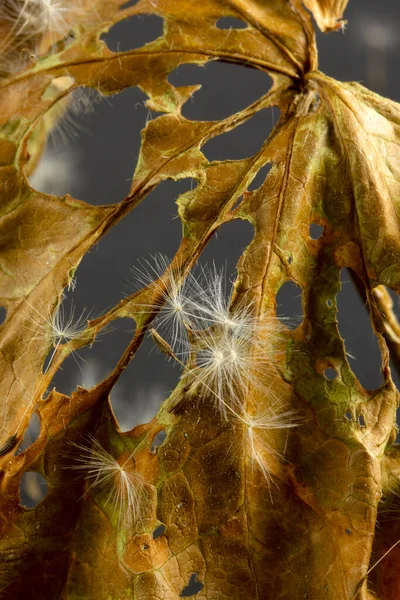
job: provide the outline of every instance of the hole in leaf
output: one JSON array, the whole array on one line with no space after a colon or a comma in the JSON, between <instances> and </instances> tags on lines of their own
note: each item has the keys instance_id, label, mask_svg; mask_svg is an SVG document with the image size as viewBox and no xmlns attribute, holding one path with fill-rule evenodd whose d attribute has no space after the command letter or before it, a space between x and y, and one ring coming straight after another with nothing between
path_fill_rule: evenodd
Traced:
<instances>
[{"instance_id":1,"label":"hole in leaf","mask_svg":"<svg viewBox=\"0 0 400 600\"><path fill-rule=\"evenodd\" d=\"M324 230L323 226L320 225L316 223L311 223L309 230L310 239L317 240L322 236Z\"/></svg>"},{"instance_id":2,"label":"hole in leaf","mask_svg":"<svg viewBox=\"0 0 400 600\"><path fill-rule=\"evenodd\" d=\"M59 146L66 147L69 141L79 137L82 132L90 133L90 116L94 114L97 106L106 100L96 89L85 86L81 86L72 90L67 98L61 99L52 110L59 111L59 118L55 119L56 125L51 131L50 135L56 150Z\"/></svg>"},{"instance_id":3,"label":"hole in leaf","mask_svg":"<svg viewBox=\"0 0 400 600\"><path fill-rule=\"evenodd\" d=\"M333 302L332 299L327 299L326 303L329 308L331 308L333 306Z\"/></svg>"},{"instance_id":4,"label":"hole in leaf","mask_svg":"<svg viewBox=\"0 0 400 600\"><path fill-rule=\"evenodd\" d=\"M337 295L337 316L339 331L345 343L349 363L353 372L365 389L375 389L382 383L381 364L381 356L377 339L372 330L368 310L365 304L365 298L361 298L361 294L365 293L362 281L350 269L344 268L340 272L341 290Z\"/></svg>"},{"instance_id":5,"label":"hole in leaf","mask_svg":"<svg viewBox=\"0 0 400 600\"><path fill-rule=\"evenodd\" d=\"M144 545L143 543L143 550L146 551L151 547L149 545L145 543Z\"/></svg>"},{"instance_id":6,"label":"hole in leaf","mask_svg":"<svg viewBox=\"0 0 400 600\"><path fill-rule=\"evenodd\" d=\"M276 314L280 321L286 325L290 329L295 329L301 322L303 318L302 297L302 288L292 280L284 282L276 295Z\"/></svg>"},{"instance_id":7,"label":"hole in leaf","mask_svg":"<svg viewBox=\"0 0 400 600\"><path fill-rule=\"evenodd\" d=\"M120 6L120 10L122 11L134 6L136 3L137 5L138 0L129 0L129 1L125 3Z\"/></svg>"},{"instance_id":8,"label":"hole in leaf","mask_svg":"<svg viewBox=\"0 0 400 600\"><path fill-rule=\"evenodd\" d=\"M0 306L0 324L1 326L4 322L6 318L6 308L4 306Z\"/></svg>"},{"instance_id":9,"label":"hole in leaf","mask_svg":"<svg viewBox=\"0 0 400 600\"><path fill-rule=\"evenodd\" d=\"M351 411L349 410L347 410L344 415L347 420L349 421L353 421L353 416Z\"/></svg>"},{"instance_id":10,"label":"hole in leaf","mask_svg":"<svg viewBox=\"0 0 400 600\"><path fill-rule=\"evenodd\" d=\"M238 208L238 207L241 203L243 199L243 195L240 195L235 201L231 208L231 212L232 212Z\"/></svg>"},{"instance_id":11,"label":"hole in leaf","mask_svg":"<svg viewBox=\"0 0 400 600\"><path fill-rule=\"evenodd\" d=\"M200 591L201 591L204 586L201 582L197 581L197 573L195 573L191 575L188 585L182 591L180 595L180 597L187 597L192 596L196 594Z\"/></svg>"},{"instance_id":12,"label":"hole in leaf","mask_svg":"<svg viewBox=\"0 0 400 600\"><path fill-rule=\"evenodd\" d=\"M361 428L365 428L366 426L365 420L363 415L361 414L360 414L357 419L358 423Z\"/></svg>"},{"instance_id":13,"label":"hole in leaf","mask_svg":"<svg viewBox=\"0 0 400 600\"><path fill-rule=\"evenodd\" d=\"M68 193L78 195L76 192L79 185L79 180L80 176L77 170L78 152L74 155L74 153L64 149L65 150L55 152L54 142L50 139L46 148L38 163L37 167L29 177L29 183L34 189L47 194L62 196Z\"/></svg>"},{"instance_id":14,"label":"hole in leaf","mask_svg":"<svg viewBox=\"0 0 400 600\"><path fill-rule=\"evenodd\" d=\"M101 39L104 40L110 50L114 52L126 52L143 46L153 41L162 35L163 31L163 19L156 15L134 15L120 21L111 27L107 33L102 34Z\"/></svg>"},{"instance_id":15,"label":"hole in leaf","mask_svg":"<svg viewBox=\"0 0 400 600\"><path fill-rule=\"evenodd\" d=\"M151 452L155 453L156 449L162 445L167 436L167 434L164 430L160 430L156 435L153 440L151 448Z\"/></svg>"},{"instance_id":16,"label":"hole in leaf","mask_svg":"<svg viewBox=\"0 0 400 600\"><path fill-rule=\"evenodd\" d=\"M199 263L203 265L207 264L209 265L214 264L219 271L224 269L227 283L226 287L229 289L229 281L234 281L235 277L237 263L244 250L250 243L254 236L254 227L247 221L238 219L222 225L217 230L203 251L200 258Z\"/></svg>"},{"instance_id":17,"label":"hole in leaf","mask_svg":"<svg viewBox=\"0 0 400 600\"><path fill-rule=\"evenodd\" d=\"M211 139L204 144L201 149L204 154L209 161L238 160L255 155L259 150L272 130L277 109L268 108L258 112L248 120L237 127L227 132L217 136Z\"/></svg>"},{"instance_id":18,"label":"hole in leaf","mask_svg":"<svg viewBox=\"0 0 400 600\"><path fill-rule=\"evenodd\" d=\"M135 378L133 372L128 372L127 377L119 384L114 387L110 395L110 399L114 413L121 431L125 432L129 431L138 424L150 422L157 413L163 400L169 396L170 390L166 381L169 381L172 376L176 375L176 371L171 371L172 367L163 365L165 370L162 373L160 369L157 379L157 384L148 381L149 377L149 372L154 364L154 355L148 356L149 362L143 361L143 356L138 353L135 358L142 364L142 372ZM130 371L134 371L133 362ZM125 370L123 375L128 371L129 367ZM162 374L163 379L159 379Z\"/></svg>"},{"instance_id":19,"label":"hole in leaf","mask_svg":"<svg viewBox=\"0 0 400 600\"><path fill-rule=\"evenodd\" d=\"M272 166L272 163L267 163L267 164L260 168L256 175L248 187L249 192L250 191L254 191L258 189L259 189L264 182Z\"/></svg>"},{"instance_id":20,"label":"hole in leaf","mask_svg":"<svg viewBox=\"0 0 400 600\"><path fill-rule=\"evenodd\" d=\"M60 129L56 128L36 168L29 177L30 184L34 188L45 193L54 193L61 196L68 193L93 205L102 205L118 202L128 194L141 141L140 130L144 125L148 114L142 103L147 96L137 88L130 88L111 97L100 97L90 114L83 112L64 119ZM60 138L64 146L60 146Z\"/></svg>"},{"instance_id":21,"label":"hole in leaf","mask_svg":"<svg viewBox=\"0 0 400 600\"><path fill-rule=\"evenodd\" d=\"M156 539L163 535L166 529L166 527L164 524L160 524L153 532L153 539Z\"/></svg>"},{"instance_id":22,"label":"hole in leaf","mask_svg":"<svg viewBox=\"0 0 400 600\"><path fill-rule=\"evenodd\" d=\"M289 265L292 264L293 260L293 258L291 254L288 258L288 263Z\"/></svg>"},{"instance_id":23,"label":"hole in leaf","mask_svg":"<svg viewBox=\"0 0 400 600\"><path fill-rule=\"evenodd\" d=\"M67 186L69 178L77 180L79 158L79 147L75 152L71 151L75 139L80 137L81 133L90 133L89 123L97 105L105 99L93 87L81 86L73 89L74 80L69 76L54 78L43 94L44 99L57 101L47 112L36 126L30 136L28 142L28 150L31 157L27 164L28 177L32 187L44 192L62 195L63 187ZM46 133L48 143L43 155L41 151ZM33 165L40 152L40 159L37 165ZM36 166L31 174L30 172L33 166ZM69 90L69 95L65 95Z\"/></svg>"},{"instance_id":24,"label":"hole in leaf","mask_svg":"<svg viewBox=\"0 0 400 600\"><path fill-rule=\"evenodd\" d=\"M173 362L166 359L165 355L155 350L153 342L150 337L146 337L135 357L124 371L110 395L112 407L120 428L122 432L130 431L134 426L151 421L157 413L163 400L167 398L176 386L181 375L181 368ZM156 380L154 374L158 374Z\"/></svg>"},{"instance_id":25,"label":"hole in leaf","mask_svg":"<svg viewBox=\"0 0 400 600\"><path fill-rule=\"evenodd\" d=\"M338 373L335 368L329 367L324 370L324 375L326 379L330 381L333 381L337 378L338 374Z\"/></svg>"},{"instance_id":26,"label":"hole in leaf","mask_svg":"<svg viewBox=\"0 0 400 600\"><path fill-rule=\"evenodd\" d=\"M188 190L192 184L192 179L185 179L177 182L165 181L150 193L145 200L118 223L83 258L76 271L76 286L73 296L77 315L86 307L93 309L93 315L99 315L116 304L124 297L133 293L132 278L130 268L139 257L148 258L157 252L173 258L181 238L181 221L177 217L177 208L175 203L178 196ZM134 327L133 321L130 330Z\"/></svg>"},{"instance_id":27,"label":"hole in leaf","mask_svg":"<svg viewBox=\"0 0 400 600\"><path fill-rule=\"evenodd\" d=\"M131 318L116 319L110 324L110 328L104 331L104 338L101 332L92 346L86 346L69 355L51 381L50 388L56 387L57 391L69 395L79 386L89 389L97 384L110 374L125 349L134 335L135 323ZM53 353L52 349L49 356Z\"/></svg>"},{"instance_id":28,"label":"hole in leaf","mask_svg":"<svg viewBox=\"0 0 400 600\"><path fill-rule=\"evenodd\" d=\"M30 446L39 438L41 426L39 416L35 413L33 413L28 425L27 429L26 429L24 437L19 447L18 452L24 451Z\"/></svg>"},{"instance_id":29,"label":"hole in leaf","mask_svg":"<svg viewBox=\"0 0 400 600\"><path fill-rule=\"evenodd\" d=\"M23 474L20 485L20 492L21 504L26 508L31 509L36 507L47 495L49 488L48 484L45 478L39 472L28 471Z\"/></svg>"},{"instance_id":30,"label":"hole in leaf","mask_svg":"<svg viewBox=\"0 0 400 600\"><path fill-rule=\"evenodd\" d=\"M183 116L190 120L211 121L223 119L243 109L268 92L273 82L266 73L239 65L219 62L211 62L204 66L189 64L181 65L169 74L168 81L175 86L180 86L201 84L201 88L185 103L182 109ZM272 128L272 118L276 122L280 110L276 109L274 113L269 117L269 132Z\"/></svg>"},{"instance_id":31,"label":"hole in leaf","mask_svg":"<svg viewBox=\"0 0 400 600\"><path fill-rule=\"evenodd\" d=\"M217 28L224 30L227 29L245 29L248 27L247 23L243 21L240 19L233 17L223 17L219 19L218 20L216 24Z\"/></svg>"}]
</instances>

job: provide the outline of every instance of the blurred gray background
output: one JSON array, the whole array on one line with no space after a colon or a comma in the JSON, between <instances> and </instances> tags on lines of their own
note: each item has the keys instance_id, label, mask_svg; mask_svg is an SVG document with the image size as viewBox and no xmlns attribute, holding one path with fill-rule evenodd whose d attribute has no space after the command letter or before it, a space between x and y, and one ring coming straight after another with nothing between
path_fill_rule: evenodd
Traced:
<instances>
[{"instance_id":1,"label":"blurred gray background","mask_svg":"<svg viewBox=\"0 0 400 600\"><path fill-rule=\"evenodd\" d=\"M145 96L139 89L130 89L117 96L96 100L90 114L73 115L52 136L38 169L30 181L41 191L70 195L95 205L117 203L128 193L140 146L140 131L153 116L144 105ZM175 203L177 196L191 187L191 180L167 182L158 187L141 205L111 230L82 261L77 271L77 288L67 296L66 314L72 301L78 316L85 308L97 316L134 290L134 278L129 269L141 258L160 253L172 258L178 246L181 230ZM340 80L355 80L392 99L400 102L400 86L398 70L400 3L396 0L351 0L344 17L348 19L347 31L318 36L320 70ZM190 119L210 120L223 118L246 106L270 88L270 78L261 72L239 66L214 62L204 68L188 65L180 67L169 76L170 81L178 85L201 83L203 87L184 107L183 114ZM151 419L177 382L180 372L159 353L151 352L151 343L146 341L112 393L113 407L122 430L128 430L136 424ZM353 370L366 388L372 389L381 383L379 350L371 329L367 313L348 274L342 271L342 290L338 297L340 330L345 340ZM132 335L133 321L121 320L114 323L114 330L103 337L91 349L85 348L67 360L53 382L59 391L70 394L79 384L90 387L105 377L113 368ZM209 159L245 158L256 152L279 118L279 111L275 108L258 115L234 131L209 142L203 149ZM252 228L247 222L233 222L222 227L205 251L201 261L225 267L229 282L240 254L252 238ZM105 38L111 50L127 50L153 40L161 34L162 20L156 17L135 17L113 27ZM278 314L290 317L292 325L301 321L301 301L296 286L290 285L280 292ZM241 25L225 18L219 25L224 28Z\"/></svg>"}]
</instances>

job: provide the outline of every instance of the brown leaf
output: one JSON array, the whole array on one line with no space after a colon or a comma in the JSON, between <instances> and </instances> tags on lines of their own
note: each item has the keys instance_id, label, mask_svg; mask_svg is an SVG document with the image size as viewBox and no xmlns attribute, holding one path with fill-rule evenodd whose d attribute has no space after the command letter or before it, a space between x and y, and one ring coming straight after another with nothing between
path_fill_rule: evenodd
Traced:
<instances>
[{"instance_id":1,"label":"brown leaf","mask_svg":"<svg viewBox=\"0 0 400 600\"><path fill-rule=\"evenodd\" d=\"M334 31L340 28L344 28L347 22L347 21L341 19L349 1L347 0L303 0L306 7L312 12L320 30L326 33L327 32Z\"/></svg>"},{"instance_id":2,"label":"brown leaf","mask_svg":"<svg viewBox=\"0 0 400 600\"><path fill-rule=\"evenodd\" d=\"M50 598L134 598L178 600L193 580L199 587L196 598L252 598L369 599L367 576L373 547L378 555L387 547L375 534L379 502L389 476L398 394L390 375L385 326L375 288L384 285L400 292L398 203L399 107L356 84L336 82L317 71L317 57L310 17L299 1L207 0L195 7L190 0L142 0L124 9L117 0L96 3L96 15L87 3L74 37L58 45L54 54L0 80L0 183L2 187L0 296L8 314L2 329L2 430L0 576L2 598ZM242 347L228 346L233 385L226 374L216 392L211 379L201 380L192 364L182 365L183 378L152 422L121 434L109 404L109 392L140 346L173 277L179 282L188 273L219 226L237 218L250 221L255 237L242 254L232 297L232 314L256 329L242 338ZM94 208L74 198L47 196L30 188L24 175L29 166L29 138L73 88L84 84L110 95L137 84L148 96L147 106L164 114L149 122L142 132L142 146L128 196L114 205ZM187 177L197 180L194 188L177 199L183 237L177 253L159 280L122 301L62 345L40 332L83 255L159 183ZM167 76L182 63L202 64L217 59L259 69L274 80L270 91L251 105L222 121L196 122L182 117L181 108L199 86L173 87ZM351 370L336 319L336 296L342 267L350 267L361 280L382 355L383 385L375 391L365 390ZM74 349L93 342L99 330L120 316L136 320L136 332L111 374L91 390L77 389L71 398L54 391L43 397L56 370ZM209 162L201 150L204 144L273 106L279 106L282 118L256 154L246 159ZM101 33L120 19L154 13L164 19L164 36L135 51L112 53L100 39ZM276 320L276 294L289 279L301 287L304 319L293 331ZM33 511L20 506L19 489L22 475L30 470L40 473L49 483L49 493ZM304 2L324 30L337 28L346 3ZM193 352L208 341L237 343L237 337L221 333L221 321L201 332L186 323ZM26 451L14 454L9 441L14 434L20 439L35 408L41 420L40 436ZM378 574L390 571L378 571L370 579L384 599L395 598L396 583L380 584ZM217 22L223 16L245 20L246 29L221 30ZM255 192L248 189L256 174L266 164L273 165L263 184ZM325 233L316 241L309 236L311 223L322 224ZM57 347L50 367L43 373L43 362L52 345ZM57 78L68 76L72 83L71 90L55 85ZM158 433L166 432L165 442L155 450L153 446ZM122 517L127 509L140 515L136 520ZM234 361L244 351L246 369ZM81 478L75 467L87 462Z\"/></svg>"}]
</instances>

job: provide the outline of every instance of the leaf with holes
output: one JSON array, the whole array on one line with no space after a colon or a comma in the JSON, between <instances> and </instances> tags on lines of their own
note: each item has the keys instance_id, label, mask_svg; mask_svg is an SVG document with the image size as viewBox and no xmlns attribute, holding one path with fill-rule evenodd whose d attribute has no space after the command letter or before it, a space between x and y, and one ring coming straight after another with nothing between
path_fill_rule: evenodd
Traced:
<instances>
[{"instance_id":1,"label":"leaf with holes","mask_svg":"<svg viewBox=\"0 0 400 600\"><path fill-rule=\"evenodd\" d=\"M310 10L322 30L338 29L346 2L283 0L206 0L193 6L192 0L116 0L84 2L5 0L0 8L0 116L1 254L0 297L7 316L1 326L1 483L0 590L1 598L106 599L253 598L357 600L396 600L400 586L396 568L398 523L385 506L398 506L399 466L395 421L398 394L389 372L389 348L399 357L399 329L384 285L400 293L399 174L400 107L355 83L339 83L319 72ZM146 124L128 195L112 205L93 207L77 199L39 193L26 180L36 166L51 128L65 115L73 90L87 86L108 97L135 85L147 94L147 108L161 114ZM197 185L176 199L183 232L178 250L140 289L97 318L62 321L60 300L83 256L160 183L191 177ZM201 121L184 118L181 109L199 89L199 85L173 86L168 77L181 64L205 65L214 60L259 70L273 86L249 106L221 120ZM148 329L160 350L181 369L181 379L154 419L125 433L120 432L108 395L141 346ZM336 319L341 268L355 272L381 354L383 385L366 391L352 370ZM134 320L135 332L111 373L89 390L79 387L70 397L48 387L70 353L93 343L110 322L122 318ZM224 297L223 274L215 269L191 270L220 226L235 220L248 221L255 235L239 260L234 288ZM238 160L207 160L204 145L278 106L281 119L254 154ZM111 51L103 35L119 23L147 15L163 19L163 34L143 46ZM298 319L285 320L279 307L286 289L296 290ZM31 444L21 443L35 414L41 429ZM46 485L47 493L40 495L38 481ZM29 488L32 505L24 501Z\"/></svg>"}]
</instances>

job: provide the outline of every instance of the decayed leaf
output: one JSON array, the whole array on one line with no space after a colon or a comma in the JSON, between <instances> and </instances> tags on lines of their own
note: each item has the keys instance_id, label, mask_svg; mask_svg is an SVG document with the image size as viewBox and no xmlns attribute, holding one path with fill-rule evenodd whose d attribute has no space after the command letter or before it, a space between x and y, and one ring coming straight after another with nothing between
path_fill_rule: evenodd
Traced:
<instances>
[{"instance_id":1,"label":"decayed leaf","mask_svg":"<svg viewBox=\"0 0 400 600\"><path fill-rule=\"evenodd\" d=\"M310 16L297 0L208 0L195 7L190 0L142 0L126 9L117 0L86 6L74 36L59 45L54 53L0 80L0 180L2 187L0 294L8 315L2 327L2 408L0 581L1 598L98 599L179 599L192 578L201 584L197 599L370 599L369 584L381 599L395 600L398 584L393 571L382 565L366 577L371 562L386 552L388 541L374 535L382 489L399 466L393 443L398 394L390 375L385 324L374 288L384 285L400 292L399 179L399 106L374 94L357 84L340 84L317 71L317 58ZM254 227L254 238L240 259L232 306L250 306L260 336L246 339L271 359L270 368L257 371L261 386L243 383L242 398L231 398L242 384L207 386L200 394L186 372L204 386L195 369L183 365L184 377L152 422L121 435L109 405L108 393L138 349L172 278L183 279L220 225L234 219L247 219ZM54 78L71 77L72 88L84 84L110 95L137 84L148 96L148 106L165 114L148 123L142 133L142 147L128 196L115 205L95 208L71 197L57 198L31 190L23 174L28 162L28 140L47 113L71 90L54 87ZM193 177L198 185L177 200L183 240L162 279L122 301L67 344L57 347L51 367L43 374L42 365L51 343L40 335L41 317L50 314L83 254L163 180ZM274 80L270 91L252 105L222 121L198 122L185 119L179 111L198 86L173 87L166 78L180 63L203 64L211 60L228 61L259 69ZM365 287L372 327L381 347L384 384L376 391L365 390L350 369L335 317L340 269L346 266L356 272ZM136 333L109 377L90 391L79 388L70 398L54 391L43 398L53 374L72 350L92 342L100 329L121 316L136 320ZM256 155L239 161L208 161L200 149L210 139L231 130L264 109L277 105L282 119ZM122 496L120 506L108 485L99 485L89 459L87 476L77 477L77 460L82 467L82 445L91 438L101 456L144 488L136 520L120 518L128 504ZM164 36L137 50L113 54L99 36L121 18L154 13L164 18ZM275 318L276 292L289 279L301 286L304 321L294 330L285 329ZM24 471L39 471L49 483L49 493L34 511L19 505L19 485ZM336 28L345 3L305 3L323 28ZM24 452L14 455L10 439L21 438L34 408L42 421L39 438ZM228 15L244 20L248 28L227 31L217 28L217 20ZM272 162L270 173L257 191L248 189L258 170ZM309 228L314 221L325 228L319 240L310 239ZM154 451L155 438L164 429L166 441ZM237 335L215 325L215 336ZM288 423L284 415L296 415L296 423ZM334 379L326 377L327 368L334 369ZM196 332L189 328L188 339L196 338ZM225 411L215 410L222 400Z\"/></svg>"}]
</instances>

